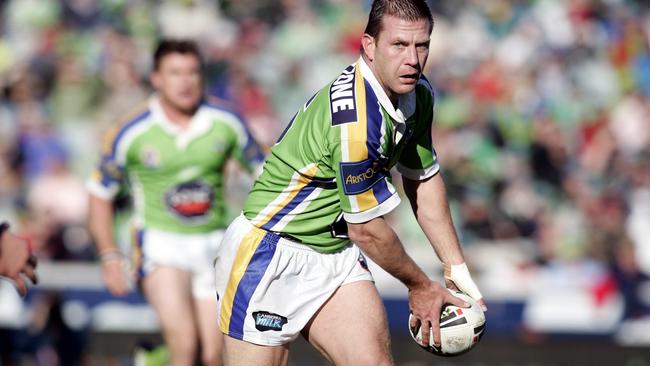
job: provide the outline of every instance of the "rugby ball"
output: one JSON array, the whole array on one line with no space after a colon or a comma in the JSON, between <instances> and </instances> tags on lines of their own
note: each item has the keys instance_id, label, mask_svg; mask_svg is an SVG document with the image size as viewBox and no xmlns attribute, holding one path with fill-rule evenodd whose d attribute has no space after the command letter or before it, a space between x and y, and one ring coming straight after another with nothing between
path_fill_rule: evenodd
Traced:
<instances>
[{"instance_id":1,"label":"rugby ball","mask_svg":"<svg viewBox=\"0 0 650 366\"><path fill-rule=\"evenodd\" d=\"M486 321L485 316L479 303L464 293L449 290L456 296L472 305L468 308L463 308L448 304L443 308L440 318L441 344L439 347L434 345L433 340L433 336L430 337L430 342L428 346L423 346L421 342L422 338L421 326L414 329L410 327L410 322L412 314L409 315L409 332L414 341L422 348L431 353L442 356L455 356L467 352L479 342L484 332ZM431 329L430 334L434 334Z\"/></svg>"}]
</instances>

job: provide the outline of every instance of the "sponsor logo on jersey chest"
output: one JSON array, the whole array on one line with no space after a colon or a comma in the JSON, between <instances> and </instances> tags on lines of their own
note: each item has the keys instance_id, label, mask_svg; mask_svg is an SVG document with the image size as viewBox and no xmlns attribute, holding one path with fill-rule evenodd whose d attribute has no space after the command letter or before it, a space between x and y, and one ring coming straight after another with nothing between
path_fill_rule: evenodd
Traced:
<instances>
[{"instance_id":1,"label":"sponsor logo on jersey chest","mask_svg":"<svg viewBox=\"0 0 650 366\"><path fill-rule=\"evenodd\" d=\"M192 220L205 218L212 208L214 197L214 192L210 186L200 181L186 183L180 184L168 190L165 195L165 202L170 211L180 218Z\"/></svg>"}]
</instances>

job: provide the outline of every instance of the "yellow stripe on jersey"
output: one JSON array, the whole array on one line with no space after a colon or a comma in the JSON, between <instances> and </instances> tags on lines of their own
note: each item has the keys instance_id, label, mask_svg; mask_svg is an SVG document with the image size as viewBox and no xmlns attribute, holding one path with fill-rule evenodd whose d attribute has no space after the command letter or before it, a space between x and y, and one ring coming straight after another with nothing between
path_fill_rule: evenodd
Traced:
<instances>
[{"instance_id":1,"label":"yellow stripe on jersey","mask_svg":"<svg viewBox=\"0 0 650 366\"><path fill-rule=\"evenodd\" d=\"M357 123L346 124L344 128L348 128L348 140L341 143L347 143L348 155L348 161L353 162L359 162L368 159L367 134L367 107L376 108L376 106L366 106L366 94L364 78L362 76L359 67L356 67L355 91L358 121ZM378 202L374 195L372 189L348 198L352 200L356 200L359 213L377 206Z\"/></svg>"},{"instance_id":2,"label":"yellow stripe on jersey","mask_svg":"<svg viewBox=\"0 0 650 366\"><path fill-rule=\"evenodd\" d=\"M244 237L241 242L234 260L229 277L228 283L224 293L221 306L220 325L222 332L228 334L230 326L230 321L233 310L234 299L240 282L244 275L252 257L262 240L266 232L258 228L252 228Z\"/></svg>"},{"instance_id":3,"label":"yellow stripe on jersey","mask_svg":"<svg viewBox=\"0 0 650 366\"><path fill-rule=\"evenodd\" d=\"M293 174L292 180L289 184L276 199L263 209L251 222L256 226L260 227L268 222L283 208L293 200L296 196L312 180L308 177L313 177L318 171L318 164L311 164L304 168Z\"/></svg>"},{"instance_id":4,"label":"yellow stripe on jersey","mask_svg":"<svg viewBox=\"0 0 650 366\"><path fill-rule=\"evenodd\" d=\"M104 137L101 150L102 155L106 155L110 154L113 147L113 143L119 132L123 127L135 118L140 115L149 108L149 101L147 100L140 103L129 111L117 119L108 129Z\"/></svg>"}]
</instances>

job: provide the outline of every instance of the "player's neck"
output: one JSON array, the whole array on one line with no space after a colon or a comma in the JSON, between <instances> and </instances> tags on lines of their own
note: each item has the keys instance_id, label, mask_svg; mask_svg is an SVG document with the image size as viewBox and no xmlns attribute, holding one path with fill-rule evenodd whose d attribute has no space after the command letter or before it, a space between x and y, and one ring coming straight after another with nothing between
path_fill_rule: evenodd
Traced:
<instances>
[{"instance_id":1,"label":"player's neck","mask_svg":"<svg viewBox=\"0 0 650 366\"><path fill-rule=\"evenodd\" d=\"M183 129L188 127L193 116L196 111L196 108L190 111L186 111L178 108L172 105L161 97L160 104L164 113L169 121L175 125Z\"/></svg>"}]
</instances>

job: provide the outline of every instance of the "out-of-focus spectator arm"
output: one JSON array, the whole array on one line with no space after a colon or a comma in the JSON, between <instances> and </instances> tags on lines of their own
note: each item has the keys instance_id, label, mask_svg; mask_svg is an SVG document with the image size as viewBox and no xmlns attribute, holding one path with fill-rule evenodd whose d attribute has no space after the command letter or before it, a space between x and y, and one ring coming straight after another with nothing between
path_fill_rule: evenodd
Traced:
<instances>
[{"instance_id":1,"label":"out-of-focus spectator arm","mask_svg":"<svg viewBox=\"0 0 650 366\"><path fill-rule=\"evenodd\" d=\"M0 276L5 276L14 281L19 292L23 297L27 292L27 285L25 280L20 276L25 275L35 284L39 281L38 280L35 270L37 263L36 258L31 253L30 242L9 232L9 225L3 222L0 226Z\"/></svg>"}]
</instances>

